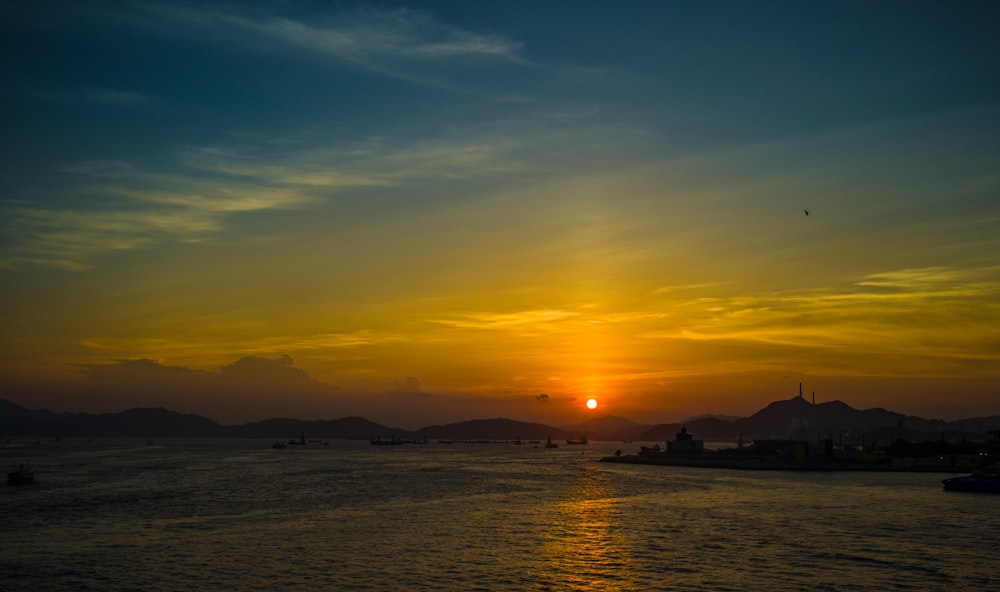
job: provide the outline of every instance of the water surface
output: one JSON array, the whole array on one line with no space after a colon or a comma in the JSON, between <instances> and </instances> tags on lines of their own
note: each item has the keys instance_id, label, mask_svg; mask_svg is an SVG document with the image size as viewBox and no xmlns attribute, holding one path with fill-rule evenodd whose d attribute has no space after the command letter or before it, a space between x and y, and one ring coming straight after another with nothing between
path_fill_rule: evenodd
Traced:
<instances>
[{"instance_id":1,"label":"water surface","mask_svg":"<svg viewBox=\"0 0 1000 592\"><path fill-rule=\"evenodd\" d=\"M0 448L2 464L30 461L38 476L34 486L0 488L0 525L5 534L0 554L0 590L151 590L582 590L1000 590L995 550L1000 548L1000 496L943 492L939 481L947 475L895 473L785 473L606 464L595 461L621 447L628 452L641 444L595 443L552 450L506 444L437 444L375 447L365 442L340 441L274 450L269 441L168 439L160 441L66 439L62 442L18 443Z\"/></svg>"}]
</instances>

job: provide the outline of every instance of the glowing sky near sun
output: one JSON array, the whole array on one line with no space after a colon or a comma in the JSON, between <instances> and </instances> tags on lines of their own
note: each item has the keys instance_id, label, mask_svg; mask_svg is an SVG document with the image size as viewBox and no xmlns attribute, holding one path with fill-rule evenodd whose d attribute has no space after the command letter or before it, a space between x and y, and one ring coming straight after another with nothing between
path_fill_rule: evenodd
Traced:
<instances>
[{"instance_id":1,"label":"glowing sky near sun","mask_svg":"<svg viewBox=\"0 0 1000 592\"><path fill-rule=\"evenodd\" d=\"M0 139L0 396L30 407L100 411L155 404L235 422L269 416L330 417L357 415L405 426L495 416L560 424L588 417L587 398L600 400L599 412L655 423L705 412L743 414L795 394L800 381L820 399L946 418L1000 413L1000 44L996 3L603 2L223 3L41 3L6 3L0 10L4 131Z\"/></svg>"}]
</instances>

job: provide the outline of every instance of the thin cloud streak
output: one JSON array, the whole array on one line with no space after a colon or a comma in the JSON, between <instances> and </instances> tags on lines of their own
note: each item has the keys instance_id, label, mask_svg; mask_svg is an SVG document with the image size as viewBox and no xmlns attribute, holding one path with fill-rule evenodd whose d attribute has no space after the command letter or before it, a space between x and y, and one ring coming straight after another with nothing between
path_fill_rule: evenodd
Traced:
<instances>
[{"instance_id":1,"label":"thin cloud streak","mask_svg":"<svg viewBox=\"0 0 1000 592\"><path fill-rule=\"evenodd\" d=\"M174 173L157 172L144 165L119 159L82 161L54 168L58 173L80 177L83 182L64 190L75 194L81 191L105 204L99 211L20 208L11 212L13 243L1 251L0 266L14 268L38 264L77 270L87 269L95 258L109 252L144 247L161 239L153 235L166 233L187 241L202 240L226 227L225 215L240 212L301 209L315 206L347 190L372 187L393 187L415 182L465 179L539 171L539 164L531 162L531 152L541 149L546 141L544 132L500 139L485 137L415 141L408 145L385 148L383 142L364 146L287 148L279 155L259 150L260 142L229 146L187 147L177 157L181 169ZM47 229L59 227L63 231L57 235Z\"/></svg>"},{"instance_id":2,"label":"thin cloud streak","mask_svg":"<svg viewBox=\"0 0 1000 592\"><path fill-rule=\"evenodd\" d=\"M534 328L548 327L553 324L578 317L579 313L566 310L544 309L537 309L511 313L489 313L471 314L456 318L442 318L432 319L431 322L461 329L500 329L523 328L527 326Z\"/></svg>"},{"instance_id":3,"label":"thin cloud streak","mask_svg":"<svg viewBox=\"0 0 1000 592\"><path fill-rule=\"evenodd\" d=\"M930 268L896 270L871 274L854 282L854 289L815 291L808 294L775 294L721 298L704 298L678 303L679 314L668 322L674 327L641 331L642 339L694 343L728 343L750 348L757 344L794 349L798 356L810 357L808 352L824 352L824 356L859 358L852 367L859 369L891 366L891 360L921 357L926 361L919 370L908 367L911 372L934 373L958 363L989 362L1000 373L1000 357L994 353L995 344L1000 343L1000 329L983 330L1000 311L1000 284L996 268L962 269L934 267Z\"/></svg>"},{"instance_id":4,"label":"thin cloud streak","mask_svg":"<svg viewBox=\"0 0 1000 592\"><path fill-rule=\"evenodd\" d=\"M81 211L17 208L11 212L16 243L0 256L0 267L11 269L32 265L39 265L77 271L88 269L94 259L111 252L132 250L149 246L157 235L172 235L183 240L195 240L200 236L220 229L218 222L192 211Z\"/></svg>"},{"instance_id":5,"label":"thin cloud streak","mask_svg":"<svg viewBox=\"0 0 1000 592\"><path fill-rule=\"evenodd\" d=\"M405 9L391 11L366 10L348 18L340 26L316 27L288 19L270 19L258 21L231 15L220 16L218 20L289 45L362 64L381 56L393 56L436 60L467 56L488 56L519 62L518 54L522 44L497 36L485 36L443 25L423 14Z\"/></svg>"},{"instance_id":6,"label":"thin cloud streak","mask_svg":"<svg viewBox=\"0 0 1000 592\"><path fill-rule=\"evenodd\" d=\"M195 8L146 4L140 10L155 19L150 25L167 34L173 34L173 30L164 26L165 21L237 35L239 41L258 51L274 51L274 44L319 56L325 56L360 69L420 85L460 91L460 86L450 82L434 68L464 60L497 60L504 63L525 65L527 61L521 55L522 43L497 35L479 34L439 22L428 14L408 9L382 10L371 8L338 15L320 26L289 18L250 15L201 7ZM415 70L413 66L430 68L425 74Z\"/></svg>"}]
</instances>

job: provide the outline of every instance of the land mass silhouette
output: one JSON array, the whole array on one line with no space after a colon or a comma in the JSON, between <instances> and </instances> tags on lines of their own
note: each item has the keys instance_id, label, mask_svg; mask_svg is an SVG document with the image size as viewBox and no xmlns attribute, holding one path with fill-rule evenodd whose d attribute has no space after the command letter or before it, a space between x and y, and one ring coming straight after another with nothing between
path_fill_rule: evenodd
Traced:
<instances>
[{"instance_id":1,"label":"land mass silhouette","mask_svg":"<svg viewBox=\"0 0 1000 592\"><path fill-rule=\"evenodd\" d=\"M359 417L319 420L276 418L236 425L223 425L202 416L178 413L164 408L137 408L115 413L56 413L46 410L32 410L0 398L0 437L209 437L290 438L305 434L308 438L357 439L381 438L478 440L575 439L585 436L590 440L657 441L671 439L683 426L700 439L730 441L739 439L795 437L805 432L827 435L864 434L870 442L900 438L911 440L988 440L1000 431L1000 415L949 421L910 416L880 408L858 410L838 400L815 404L797 396L791 399L775 401L747 418L701 416L687 421L667 424L641 424L625 418L608 415L573 425L553 426L504 418L478 419L409 430L384 425Z\"/></svg>"}]
</instances>

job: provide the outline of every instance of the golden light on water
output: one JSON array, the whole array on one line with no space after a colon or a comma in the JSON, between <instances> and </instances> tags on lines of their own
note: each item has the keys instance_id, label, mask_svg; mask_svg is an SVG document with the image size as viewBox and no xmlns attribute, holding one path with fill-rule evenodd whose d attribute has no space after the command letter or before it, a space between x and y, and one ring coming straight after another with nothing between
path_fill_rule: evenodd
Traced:
<instances>
[{"instance_id":1,"label":"golden light on water","mask_svg":"<svg viewBox=\"0 0 1000 592\"><path fill-rule=\"evenodd\" d=\"M549 527L544 536L536 576L540 589L568 589L580 591L611 592L640 589L639 582L634 581L635 573L631 558L637 553L624 533L621 521L621 501L615 494L611 475L598 470L586 469L565 492L565 496L553 510Z\"/></svg>"}]
</instances>

